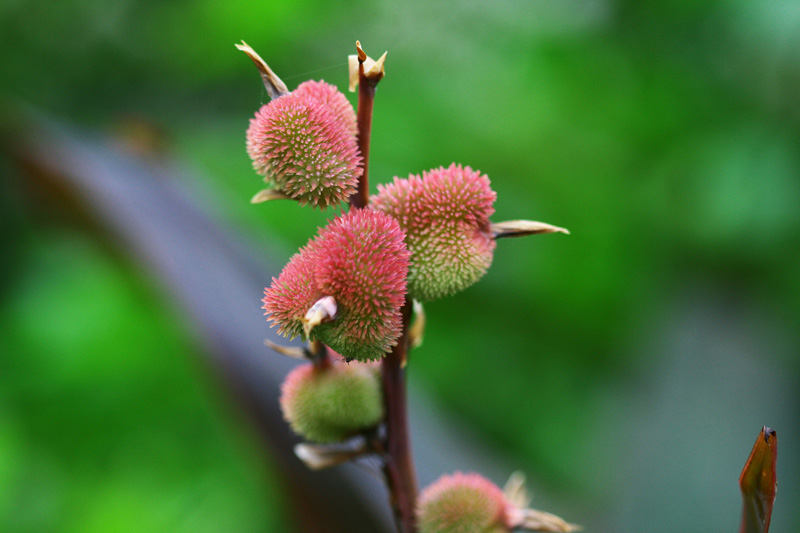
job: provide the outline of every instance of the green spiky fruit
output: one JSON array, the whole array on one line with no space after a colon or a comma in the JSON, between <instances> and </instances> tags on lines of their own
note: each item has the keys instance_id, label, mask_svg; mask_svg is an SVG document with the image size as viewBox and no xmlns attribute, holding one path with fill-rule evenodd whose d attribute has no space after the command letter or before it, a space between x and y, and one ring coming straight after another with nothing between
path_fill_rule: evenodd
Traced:
<instances>
[{"instance_id":1,"label":"green spiky fruit","mask_svg":"<svg viewBox=\"0 0 800 533\"><path fill-rule=\"evenodd\" d=\"M322 443L339 442L352 435L376 426L382 420L384 411L379 378L375 367L355 362L348 364L339 362L323 369L310 364L298 366L288 375L282 386L280 404L285 418L295 432L307 440Z\"/></svg>"},{"instance_id":2,"label":"green spiky fruit","mask_svg":"<svg viewBox=\"0 0 800 533\"><path fill-rule=\"evenodd\" d=\"M371 206L395 218L406 235L406 243L411 253L408 284L409 296L421 301L430 301L457 293L473 284L485 274L492 262L495 241L489 227L489 216L494 212L493 203L497 195L491 190L488 177L468 167L453 164L449 167L434 169L420 176L412 175L407 179L394 178L393 183L378 187L379 193L371 198Z\"/></svg>"}]
</instances>

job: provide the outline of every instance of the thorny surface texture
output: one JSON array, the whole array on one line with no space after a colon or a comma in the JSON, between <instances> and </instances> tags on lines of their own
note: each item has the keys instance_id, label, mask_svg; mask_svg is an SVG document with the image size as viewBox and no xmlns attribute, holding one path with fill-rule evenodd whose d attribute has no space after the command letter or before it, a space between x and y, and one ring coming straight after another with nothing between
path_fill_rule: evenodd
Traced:
<instances>
[{"instance_id":1,"label":"thorny surface texture","mask_svg":"<svg viewBox=\"0 0 800 533\"><path fill-rule=\"evenodd\" d=\"M491 265L495 243L489 228L489 218L494 212L493 204L496 197L487 177L469 167L453 164L447 168L442 167L425 172L420 176L412 175L407 179L395 178L392 183L378 187L378 194L371 197L371 206L394 217L406 233L406 239L411 255L408 286L410 296L421 301L433 300L457 293L471 285L483 276Z\"/></svg>"},{"instance_id":2,"label":"thorny surface texture","mask_svg":"<svg viewBox=\"0 0 800 533\"><path fill-rule=\"evenodd\" d=\"M263 106L251 120L247 135L247 149L256 172L264 176L266 181L302 205L307 204L323 209L346 200L355 192L362 172L362 161L355 136L355 119L353 110L346 98L334 87L323 82L306 82L291 93L280 97Z\"/></svg>"},{"instance_id":3,"label":"thorny surface texture","mask_svg":"<svg viewBox=\"0 0 800 533\"><path fill-rule=\"evenodd\" d=\"M316 326L311 333L311 339L320 341L347 358L363 361L379 359L396 343L401 333L400 309L405 300L409 253L403 241L403 233L394 219L376 211L362 209L354 210L335 219L320 231L319 235L293 256L280 275L265 292L264 308L283 335L294 337L303 334L303 318L310 307L322 297L331 295L336 301L338 309L333 320Z\"/></svg>"}]
</instances>

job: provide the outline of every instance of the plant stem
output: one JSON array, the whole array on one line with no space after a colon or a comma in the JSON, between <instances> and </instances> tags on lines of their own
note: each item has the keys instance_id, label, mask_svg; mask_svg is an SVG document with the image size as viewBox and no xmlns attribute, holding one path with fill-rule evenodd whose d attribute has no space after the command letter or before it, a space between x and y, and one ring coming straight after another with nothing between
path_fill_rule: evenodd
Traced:
<instances>
[{"instance_id":1,"label":"plant stem","mask_svg":"<svg viewBox=\"0 0 800 533\"><path fill-rule=\"evenodd\" d=\"M408 330L413 308L411 299L407 299L401 310L402 320L402 333L396 345L382 360L382 384L385 409L386 439L383 456L383 468L398 529L402 533L412 533L416 532L414 509L417 493L417 478L411 453L404 366L408 349ZM359 180L357 192L350 197L351 208L363 208L368 204L369 196L368 165L373 106L376 87L383 76L383 62L385 55L378 61L377 68L372 67L367 75L363 64L369 59L357 41L359 69L357 125L358 129L358 143L362 158L363 172Z\"/></svg>"},{"instance_id":2,"label":"plant stem","mask_svg":"<svg viewBox=\"0 0 800 533\"><path fill-rule=\"evenodd\" d=\"M416 531L414 509L417 493L417 480L411 451L406 394L405 372L403 366L408 351L408 340L407 333L412 311L412 303L408 298L402 309L402 334L396 346L387 354L382 363L383 392L386 411L385 419L387 435L386 454L384 458L384 470L390 494L391 501L399 531L403 533L411 533Z\"/></svg>"},{"instance_id":3,"label":"plant stem","mask_svg":"<svg viewBox=\"0 0 800 533\"><path fill-rule=\"evenodd\" d=\"M357 42L359 64L358 103L357 113L358 145L362 158L362 166L363 172L358 183L358 189L350 198L350 205L354 208L361 208L367 206L369 199L369 188L368 171L370 140L374 98L377 84L382 77L369 77L365 75L364 64L366 55Z\"/></svg>"}]
</instances>

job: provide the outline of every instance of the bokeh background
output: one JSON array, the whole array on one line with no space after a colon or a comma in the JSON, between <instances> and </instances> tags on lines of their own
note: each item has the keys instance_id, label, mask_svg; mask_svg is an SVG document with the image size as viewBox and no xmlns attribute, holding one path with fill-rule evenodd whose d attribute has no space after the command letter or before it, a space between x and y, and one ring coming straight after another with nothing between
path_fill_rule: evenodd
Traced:
<instances>
[{"instance_id":1,"label":"bokeh background","mask_svg":"<svg viewBox=\"0 0 800 533\"><path fill-rule=\"evenodd\" d=\"M295 0L291 2L4 0L0 5L0 95L13 106L25 101L48 116L113 138L140 139L139 127L150 148L192 170L197 180L191 184L212 216L254 239L270 235L270 255L285 260L334 213L311 212L289 202L252 206L247 201L261 186L244 151L244 132L254 111L268 99L252 63L232 46L244 38L292 88L306 79L324 79L346 90L346 58L358 38L373 57L388 49L387 75L377 91L370 172L373 184L456 161L487 172L498 195L495 220L529 218L568 227L572 234L499 241L493 268L481 282L456 297L427 305L428 331L408 370L414 387L482 442L489 454L528 474L537 502L592 531L734 531L739 517L738 475L762 424L778 430L778 491L772 532L799 531L800 333L800 7L791 0L709 2L686 0L533 0L390 2ZM186 319L167 304L151 274L29 191L20 169L5 156L0 159L2 239L0 293L0 531L291 531L295 527L275 465L217 377L199 362L199 345ZM421 472L424 482L441 472Z\"/></svg>"}]
</instances>

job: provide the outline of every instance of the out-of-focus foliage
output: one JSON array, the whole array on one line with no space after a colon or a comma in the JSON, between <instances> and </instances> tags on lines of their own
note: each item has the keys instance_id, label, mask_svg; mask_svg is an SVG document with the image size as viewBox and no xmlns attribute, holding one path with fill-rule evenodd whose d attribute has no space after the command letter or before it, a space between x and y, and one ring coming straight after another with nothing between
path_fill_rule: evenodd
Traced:
<instances>
[{"instance_id":1,"label":"out-of-focus foliage","mask_svg":"<svg viewBox=\"0 0 800 533\"><path fill-rule=\"evenodd\" d=\"M0 529L7 531L258 531L279 529L277 515L282 495L263 480L269 472L260 453L242 426L228 421L230 406L222 407L208 394L218 388L209 371L196 363L192 341L172 324L175 319L153 295L153 288L132 271L106 256L97 245L65 232L54 232L26 243L26 253L13 286L5 287L0 319L0 333L4 347L0 365Z\"/></svg>"},{"instance_id":2,"label":"out-of-focus foliage","mask_svg":"<svg viewBox=\"0 0 800 533\"><path fill-rule=\"evenodd\" d=\"M194 185L215 213L235 222L286 260L329 217L284 201L250 207L246 201L262 186L243 148L248 119L267 98L251 62L232 45L244 38L292 88L310 77L346 87L346 57L358 38L373 57L388 49L387 73L376 98L370 172L374 184L455 161L487 172L498 195L494 220L530 218L568 227L572 234L499 241L492 269L480 283L452 299L428 305L425 344L412 355L409 375L506 453L559 503L548 508L594 530L733 530L738 520L737 476L754 430L768 423L788 444L800 436L798 406L800 291L800 11L791 0L733 2L597 0L374 2L114 2L9 0L0 4L2 91L63 117L131 136L132 118L152 125L167 149L214 179ZM174 378L191 391L155 404L150 397L126 405L129 413L91 437L51 438L41 432L60 411L79 413L107 404L87 401L80 387L39 382L30 351L56 361L40 365L51 374L60 371L102 395L103 379L128 361L147 373L164 364L178 374L187 362L173 353L187 348L149 311L152 301L118 304L118 293L135 294L140 279L47 229L20 224L39 244L9 242L19 258L4 269L13 280L28 279L3 299L5 420L0 439L0 475L37 476L41 483L0 483L1 499L30 486L79 498L84 506L128 516L109 507L134 500L142 485L121 487L135 496L108 497L103 486L115 480L74 466L70 453L90 458L97 445L137 431L181 443L169 429L143 418L193 397L193 409L213 410L185 374ZM73 346L97 342L96 323L59 312L63 298L48 266L65 279L106 266L113 281L91 278L97 300L122 305L102 314L118 316L118 337L153 343L141 359L121 351L106 368L100 351L85 357ZM798 529L798 450L785 445L780 464L781 489L772 523L775 531ZM246 458L223 456L236 448L217 425L217 447L186 452L208 454L207 468L228 479L227 488L254 481L240 471ZM190 471L155 465L145 496L157 485L174 499L197 497ZM262 497L249 494L226 509L255 528L266 519ZM59 322L76 344L60 351L51 328ZM78 273L54 267L59 249ZM172 335L177 348L166 350L152 335ZM62 517L56 503L34 509ZM701 434L706 441L702 457L691 439ZM34 520L33 510L22 510L20 520ZM213 415L196 415L213 426Z\"/></svg>"}]
</instances>

